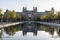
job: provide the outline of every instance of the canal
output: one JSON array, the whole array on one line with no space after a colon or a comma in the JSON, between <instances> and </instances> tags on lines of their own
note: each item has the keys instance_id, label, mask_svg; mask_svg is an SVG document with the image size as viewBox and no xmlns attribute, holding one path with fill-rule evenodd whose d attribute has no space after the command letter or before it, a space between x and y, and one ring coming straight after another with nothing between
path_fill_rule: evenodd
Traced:
<instances>
[{"instance_id":1,"label":"canal","mask_svg":"<svg viewBox=\"0 0 60 40\"><path fill-rule=\"evenodd\" d=\"M16 25L3 28L0 29L0 40L60 40L60 28L52 26L45 25L34 23L22 23L24 24L20 24Z\"/></svg>"}]
</instances>

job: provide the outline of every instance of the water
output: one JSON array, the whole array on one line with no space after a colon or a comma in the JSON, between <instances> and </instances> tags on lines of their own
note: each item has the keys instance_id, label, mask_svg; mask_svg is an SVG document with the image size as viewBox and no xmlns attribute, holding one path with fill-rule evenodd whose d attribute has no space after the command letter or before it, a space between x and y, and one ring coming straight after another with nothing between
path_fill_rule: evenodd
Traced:
<instances>
[{"instance_id":1,"label":"water","mask_svg":"<svg viewBox=\"0 0 60 40\"><path fill-rule=\"evenodd\" d=\"M29 24L27 23L23 24L21 24L17 25L4 28L0 29L0 40L60 40L60 28L51 26L43 25L42 24L30 23Z\"/></svg>"}]
</instances>

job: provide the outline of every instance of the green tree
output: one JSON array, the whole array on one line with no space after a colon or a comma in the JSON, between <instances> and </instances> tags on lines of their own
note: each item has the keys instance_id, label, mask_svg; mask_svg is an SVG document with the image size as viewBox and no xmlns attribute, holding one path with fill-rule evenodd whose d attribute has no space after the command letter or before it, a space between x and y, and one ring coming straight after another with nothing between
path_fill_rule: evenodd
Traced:
<instances>
[{"instance_id":1,"label":"green tree","mask_svg":"<svg viewBox=\"0 0 60 40\"><path fill-rule=\"evenodd\" d=\"M2 13L2 9L0 9L0 22L1 22L3 17Z\"/></svg>"},{"instance_id":2,"label":"green tree","mask_svg":"<svg viewBox=\"0 0 60 40\"><path fill-rule=\"evenodd\" d=\"M11 17L12 19L16 19L16 13L14 9L11 14Z\"/></svg>"},{"instance_id":3,"label":"green tree","mask_svg":"<svg viewBox=\"0 0 60 40\"><path fill-rule=\"evenodd\" d=\"M6 10L6 12L4 14L4 19L11 22L11 21L14 22L18 20L20 21L21 15L17 14L14 9L13 11Z\"/></svg>"},{"instance_id":4,"label":"green tree","mask_svg":"<svg viewBox=\"0 0 60 40\"><path fill-rule=\"evenodd\" d=\"M21 15L20 14L16 14L16 17L17 21L21 21Z\"/></svg>"},{"instance_id":5,"label":"green tree","mask_svg":"<svg viewBox=\"0 0 60 40\"><path fill-rule=\"evenodd\" d=\"M7 21L8 23L9 19L11 19L11 14L12 12L7 9L5 13L4 14L4 19L8 20Z\"/></svg>"}]
</instances>

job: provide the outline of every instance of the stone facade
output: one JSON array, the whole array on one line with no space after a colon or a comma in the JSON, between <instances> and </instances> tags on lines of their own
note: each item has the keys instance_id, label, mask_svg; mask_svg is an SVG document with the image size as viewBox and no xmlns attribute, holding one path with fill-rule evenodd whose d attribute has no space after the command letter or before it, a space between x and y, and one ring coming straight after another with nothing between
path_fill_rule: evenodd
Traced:
<instances>
[{"instance_id":1,"label":"stone facade","mask_svg":"<svg viewBox=\"0 0 60 40\"><path fill-rule=\"evenodd\" d=\"M37 12L37 7L33 7L33 10L27 10L27 8L25 7L23 7L23 12L17 12L17 14L19 14L25 18L27 20L32 21L30 20L34 21L33 20L41 15L49 13L47 12L49 11L41 12ZM52 7L51 12L54 12L54 9Z\"/></svg>"}]
</instances>

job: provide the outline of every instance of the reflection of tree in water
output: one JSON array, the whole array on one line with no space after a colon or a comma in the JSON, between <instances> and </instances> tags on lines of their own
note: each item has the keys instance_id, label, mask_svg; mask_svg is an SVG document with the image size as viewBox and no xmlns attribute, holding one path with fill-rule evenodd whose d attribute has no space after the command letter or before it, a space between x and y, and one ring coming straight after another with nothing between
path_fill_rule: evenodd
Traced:
<instances>
[{"instance_id":1,"label":"reflection of tree in water","mask_svg":"<svg viewBox=\"0 0 60 40\"><path fill-rule=\"evenodd\" d=\"M0 29L0 40L2 37L2 29Z\"/></svg>"},{"instance_id":2,"label":"reflection of tree in water","mask_svg":"<svg viewBox=\"0 0 60 40\"><path fill-rule=\"evenodd\" d=\"M60 38L60 27L58 31L58 35Z\"/></svg>"},{"instance_id":3,"label":"reflection of tree in water","mask_svg":"<svg viewBox=\"0 0 60 40\"><path fill-rule=\"evenodd\" d=\"M6 32L6 34L14 36L13 35L19 30L18 26L12 26L8 27L4 28L4 29Z\"/></svg>"},{"instance_id":4,"label":"reflection of tree in water","mask_svg":"<svg viewBox=\"0 0 60 40\"><path fill-rule=\"evenodd\" d=\"M8 27L4 28L4 29L6 33L6 34L11 35L13 36L16 32L20 30L22 26L22 29L25 29L28 31L30 31L26 29L28 29L28 27L26 27L26 23L24 26L24 23L21 27L18 25ZM48 33L53 36L54 35L54 31L56 31L59 37L60 37L60 28L54 27L52 26L40 25L40 29L46 32L50 32ZM37 29L36 31L37 27L35 30L35 27L32 28L31 26L31 30L32 30L34 34L32 35L37 35ZM26 31L24 30L23 32L23 36L25 34L26 36ZM57 30L55 30L55 29L56 29Z\"/></svg>"},{"instance_id":5,"label":"reflection of tree in water","mask_svg":"<svg viewBox=\"0 0 60 40\"><path fill-rule=\"evenodd\" d=\"M40 25L40 29L47 32L49 31L49 27L50 29L51 27L43 25Z\"/></svg>"},{"instance_id":6,"label":"reflection of tree in water","mask_svg":"<svg viewBox=\"0 0 60 40\"><path fill-rule=\"evenodd\" d=\"M54 28L49 28L49 34L53 36L54 34Z\"/></svg>"},{"instance_id":7,"label":"reflection of tree in water","mask_svg":"<svg viewBox=\"0 0 60 40\"><path fill-rule=\"evenodd\" d=\"M59 34L57 35L60 36L60 29L56 28L58 27L48 26L44 25L40 25L41 30L46 31L44 32L49 32L49 34L53 36L55 31ZM59 30L59 31L58 32L58 30Z\"/></svg>"}]
</instances>

